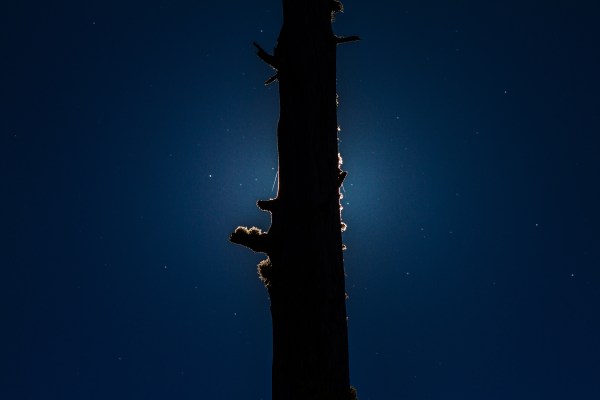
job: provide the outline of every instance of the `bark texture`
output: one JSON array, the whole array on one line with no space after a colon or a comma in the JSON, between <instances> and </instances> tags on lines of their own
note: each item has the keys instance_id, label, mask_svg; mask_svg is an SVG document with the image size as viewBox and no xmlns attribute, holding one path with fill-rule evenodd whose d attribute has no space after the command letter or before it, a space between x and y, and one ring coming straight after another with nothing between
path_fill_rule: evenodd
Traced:
<instances>
[{"instance_id":1,"label":"bark texture","mask_svg":"<svg viewBox=\"0 0 600 400\"><path fill-rule=\"evenodd\" d=\"M266 233L257 228L237 228L229 240L265 254L269 257L258 265L259 273L270 295L273 330L272 400L348 400L356 397L349 380L348 343L345 298L345 278L342 253L340 187L346 174L340 168L341 160L338 153L337 97L336 92L336 44L359 39L357 37L339 38L333 34L331 23L333 14L341 10L341 3L330 0L283 0L283 24L273 56L256 44L259 56L276 70L276 75L268 81L279 80L280 114L277 134L279 187L276 199L258 201L258 208L271 213L271 226Z\"/></svg>"}]
</instances>

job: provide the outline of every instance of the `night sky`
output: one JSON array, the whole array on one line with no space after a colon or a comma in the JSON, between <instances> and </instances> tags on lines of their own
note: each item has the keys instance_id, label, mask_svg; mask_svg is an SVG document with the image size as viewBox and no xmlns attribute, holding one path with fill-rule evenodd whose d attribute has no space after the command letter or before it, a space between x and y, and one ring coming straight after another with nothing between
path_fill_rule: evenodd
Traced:
<instances>
[{"instance_id":1,"label":"night sky","mask_svg":"<svg viewBox=\"0 0 600 400\"><path fill-rule=\"evenodd\" d=\"M252 40L271 50L281 27L281 1L106 1L5 2L0 11L1 330L0 353L0 398L9 400L270 399L271 327L268 296L255 271L262 256L228 243L228 234L239 225L269 227L269 216L256 208L255 201L275 196L278 85L262 86L272 71L255 55ZM362 400L473 400L600 399L600 119L599 7L593 1L344 1L345 13L338 16L333 29L340 35L361 35L362 42L338 46L340 148L348 175L343 188L349 325L351 381Z\"/></svg>"}]
</instances>

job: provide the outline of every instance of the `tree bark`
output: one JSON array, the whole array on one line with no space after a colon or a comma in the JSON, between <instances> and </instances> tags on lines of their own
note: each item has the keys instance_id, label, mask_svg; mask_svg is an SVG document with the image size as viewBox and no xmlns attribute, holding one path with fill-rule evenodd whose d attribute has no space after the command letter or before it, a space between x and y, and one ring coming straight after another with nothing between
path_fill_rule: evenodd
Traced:
<instances>
[{"instance_id":1,"label":"tree bark","mask_svg":"<svg viewBox=\"0 0 600 400\"><path fill-rule=\"evenodd\" d=\"M359 38L338 38L333 33L331 25L333 14L341 9L339 2L330 0L283 0L283 24L274 53L270 55L257 45L259 57L278 71L274 77L279 83L280 115L277 133L279 186L276 198L258 202L258 207L271 213L271 226L267 232L240 227L231 235L231 241L268 255L267 259L259 264L259 273L269 292L273 327L272 400L347 400L356 397L349 380L348 343L345 298L345 278L342 253L340 187L346 174L340 169L341 159L338 153L337 97L336 92L336 44Z\"/></svg>"}]
</instances>

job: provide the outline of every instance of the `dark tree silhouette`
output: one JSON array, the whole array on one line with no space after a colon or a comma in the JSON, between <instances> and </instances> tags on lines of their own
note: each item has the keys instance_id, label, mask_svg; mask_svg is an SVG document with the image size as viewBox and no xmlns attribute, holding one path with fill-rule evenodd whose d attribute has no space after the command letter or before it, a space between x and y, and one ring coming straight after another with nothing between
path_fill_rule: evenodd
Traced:
<instances>
[{"instance_id":1,"label":"dark tree silhouette","mask_svg":"<svg viewBox=\"0 0 600 400\"><path fill-rule=\"evenodd\" d=\"M230 238L232 242L243 245L255 251L267 254L268 258L258 265L259 274L270 294L273 333L272 400L348 400L356 397L355 391L350 387L345 289L341 231L345 225L341 222L340 187L346 175L340 168L341 162L338 151L337 97L336 92L336 44L357 40L356 36L338 37L333 34L331 23L335 14L343 9L338 0L283 0L283 24L273 56L256 44L258 56L277 72L266 83L279 82L280 115L277 133L279 186L276 199L257 201L259 209L271 212L271 226L266 233L257 228L238 227Z\"/></svg>"}]
</instances>

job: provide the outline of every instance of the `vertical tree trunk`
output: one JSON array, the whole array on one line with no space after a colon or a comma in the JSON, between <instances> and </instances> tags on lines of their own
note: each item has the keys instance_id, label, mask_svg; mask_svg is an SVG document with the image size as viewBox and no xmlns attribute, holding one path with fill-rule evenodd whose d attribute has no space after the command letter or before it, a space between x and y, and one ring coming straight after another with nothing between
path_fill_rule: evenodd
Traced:
<instances>
[{"instance_id":1,"label":"vertical tree trunk","mask_svg":"<svg viewBox=\"0 0 600 400\"><path fill-rule=\"evenodd\" d=\"M280 99L280 116L278 128L279 178L278 194L275 199L257 202L260 209L271 212L271 226L268 232L240 227L231 236L231 241L268 254L268 259L259 264L259 273L269 291L273 326L273 400L347 400L353 398L355 392L350 389L345 294L345 278L343 265L339 190L346 173L341 171L337 144L336 43L352 40L336 37L331 30L332 13L342 10L339 2L331 0L283 0L283 24L273 57L258 46L260 57L277 70Z\"/></svg>"}]
</instances>

